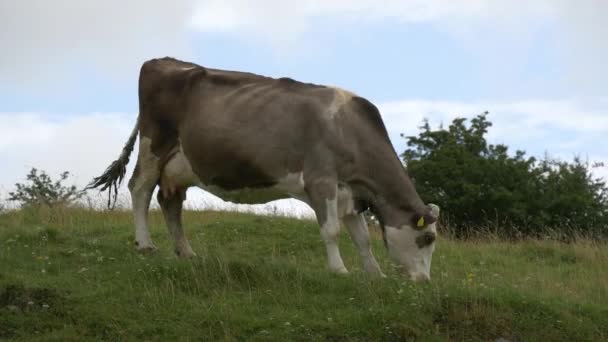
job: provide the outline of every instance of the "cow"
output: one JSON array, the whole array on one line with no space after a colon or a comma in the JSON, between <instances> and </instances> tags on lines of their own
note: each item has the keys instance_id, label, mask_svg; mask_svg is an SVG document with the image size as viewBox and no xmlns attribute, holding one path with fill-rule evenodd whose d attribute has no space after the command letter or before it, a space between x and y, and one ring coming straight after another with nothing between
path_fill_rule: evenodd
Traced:
<instances>
[{"instance_id":1,"label":"cow","mask_svg":"<svg viewBox=\"0 0 608 342\"><path fill-rule=\"evenodd\" d=\"M184 258L194 257L195 253L183 231L181 215L187 188L197 186L225 200L237 203L262 203L285 198L295 198L308 204L314 211L326 249L329 270L338 273L348 273L340 254L337 239L341 223L346 227L362 259L364 269L371 274L384 276L371 250L369 232L363 212L369 209L379 220L388 254L402 271L414 281L429 280L431 260L435 245L439 206L424 204L393 147L377 107L365 98L340 88L300 82L287 77L275 78L244 72L214 69L168 57L147 60L141 67L138 86L139 113L135 126L119 158L110 165L102 175L93 179L86 189L109 190L108 206L114 192L114 202L138 135L139 147L136 165L128 184L131 196L135 228L135 244L140 251L155 251L148 225L148 211L153 192L159 186L157 198L170 234L174 238L176 256Z\"/></svg>"}]
</instances>

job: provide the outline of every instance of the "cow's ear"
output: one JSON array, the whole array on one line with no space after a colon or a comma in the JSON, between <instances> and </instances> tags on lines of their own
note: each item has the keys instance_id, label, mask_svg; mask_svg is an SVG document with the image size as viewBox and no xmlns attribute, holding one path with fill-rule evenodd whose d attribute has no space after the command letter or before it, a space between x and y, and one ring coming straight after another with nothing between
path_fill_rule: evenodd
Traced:
<instances>
[{"instance_id":1,"label":"cow's ear","mask_svg":"<svg viewBox=\"0 0 608 342\"><path fill-rule=\"evenodd\" d=\"M412 226L416 229L420 230L423 229L429 224L428 221L427 215L414 214L412 218Z\"/></svg>"},{"instance_id":2,"label":"cow's ear","mask_svg":"<svg viewBox=\"0 0 608 342\"><path fill-rule=\"evenodd\" d=\"M438 219L440 214L440 207L437 205L432 203L428 205L431 210L431 214L436 218Z\"/></svg>"},{"instance_id":3,"label":"cow's ear","mask_svg":"<svg viewBox=\"0 0 608 342\"><path fill-rule=\"evenodd\" d=\"M417 214L413 215L412 221L412 226L416 229L422 230L423 229L429 225L434 223L437 222L438 218L438 212L435 212L434 208L430 208L429 212L428 212L424 214Z\"/></svg>"}]
</instances>

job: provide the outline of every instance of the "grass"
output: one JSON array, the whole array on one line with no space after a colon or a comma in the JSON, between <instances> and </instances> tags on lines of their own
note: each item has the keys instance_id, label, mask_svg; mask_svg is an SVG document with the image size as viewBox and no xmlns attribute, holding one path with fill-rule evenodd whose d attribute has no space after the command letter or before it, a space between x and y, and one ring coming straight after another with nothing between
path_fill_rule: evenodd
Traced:
<instances>
[{"instance_id":1,"label":"grass","mask_svg":"<svg viewBox=\"0 0 608 342\"><path fill-rule=\"evenodd\" d=\"M149 341L232 340L359 341L380 340L450 340L485 341L503 338L510 340L608 340L608 245L588 241L566 244L550 241L459 241L439 239L433 262L431 283L414 285L399 276L389 262L380 238L374 234L374 251L389 279L372 279L361 270L360 261L346 233L341 235L341 251L351 274L343 276L327 273L324 247L314 222L243 214L212 212L185 212L186 231L198 256L190 261L178 260L172 253L173 248L160 214L152 212L152 236L160 251L152 255L141 255L134 251L131 212L99 212L75 209L33 211L14 211L0 215L0 340L50 341L121 340Z\"/></svg>"}]
</instances>

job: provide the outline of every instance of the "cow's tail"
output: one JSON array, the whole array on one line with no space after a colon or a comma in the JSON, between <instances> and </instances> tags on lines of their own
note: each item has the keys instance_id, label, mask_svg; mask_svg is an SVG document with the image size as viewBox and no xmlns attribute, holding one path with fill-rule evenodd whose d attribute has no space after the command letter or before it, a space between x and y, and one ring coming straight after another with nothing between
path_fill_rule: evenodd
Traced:
<instances>
[{"instance_id":1,"label":"cow's tail","mask_svg":"<svg viewBox=\"0 0 608 342\"><path fill-rule=\"evenodd\" d=\"M126 172L126 167L129 162L129 159L135 144L139 130L139 117L118 159L111 163L107 168L102 175L94 178L87 186L85 190L98 188L101 187L99 191L104 191L108 188L108 208L113 209L115 205L117 198L118 187L120 186Z\"/></svg>"}]
</instances>

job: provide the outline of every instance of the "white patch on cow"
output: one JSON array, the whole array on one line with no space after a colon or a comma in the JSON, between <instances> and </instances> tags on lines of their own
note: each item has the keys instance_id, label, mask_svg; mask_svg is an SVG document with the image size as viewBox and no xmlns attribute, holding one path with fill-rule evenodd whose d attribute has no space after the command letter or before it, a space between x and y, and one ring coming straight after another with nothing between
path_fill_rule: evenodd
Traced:
<instances>
[{"instance_id":1,"label":"white patch on cow","mask_svg":"<svg viewBox=\"0 0 608 342\"><path fill-rule=\"evenodd\" d=\"M347 103L355 95L349 91L336 87L330 87L334 89L334 97L329 107L326 111L327 115L330 119L335 117L339 111L341 107Z\"/></svg>"},{"instance_id":2,"label":"white patch on cow","mask_svg":"<svg viewBox=\"0 0 608 342\"><path fill-rule=\"evenodd\" d=\"M342 185L338 187L338 213L339 217L344 217L347 215L352 215L356 213L354 206L354 201L352 191L350 187L346 185Z\"/></svg>"},{"instance_id":3,"label":"white patch on cow","mask_svg":"<svg viewBox=\"0 0 608 342\"><path fill-rule=\"evenodd\" d=\"M291 173L287 174L284 178L280 179L275 187L278 190L285 192L291 196L298 199L307 197L304 189L305 185L303 172L296 173Z\"/></svg>"},{"instance_id":4,"label":"white patch on cow","mask_svg":"<svg viewBox=\"0 0 608 342\"><path fill-rule=\"evenodd\" d=\"M363 214L351 214L343 217L342 221L347 228L352 239L358 250L358 252L363 262L363 266L366 272L378 275L382 277L386 277L381 270L379 265L374 256L371 249L370 238L368 228Z\"/></svg>"},{"instance_id":5,"label":"white patch on cow","mask_svg":"<svg viewBox=\"0 0 608 342\"><path fill-rule=\"evenodd\" d=\"M304 186L303 173L290 173L278 180L274 186L262 188L245 188L234 190L226 190L218 186L212 185L208 185L200 183L198 186L207 191L217 196L225 201L243 204L261 204L276 200L290 198L294 198L302 201L308 203L308 198L304 190Z\"/></svg>"},{"instance_id":6,"label":"white patch on cow","mask_svg":"<svg viewBox=\"0 0 608 342\"><path fill-rule=\"evenodd\" d=\"M388 247L388 253L395 262L406 270L413 281L421 281L430 280L430 269L435 243L421 248L416 244L416 238L429 231L436 234L436 224L432 224L427 226L424 230L417 230L408 225L405 225L399 228L388 226L385 227L386 240Z\"/></svg>"},{"instance_id":7,"label":"white patch on cow","mask_svg":"<svg viewBox=\"0 0 608 342\"><path fill-rule=\"evenodd\" d=\"M139 150L137 163L138 172L130 182L132 185L130 188L135 226L135 241L139 250L155 250L156 248L152 242L148 226L148 212L152 194L159 178L158 164L159 160L151 151L151 140L145 136L140 136Z\"/></svg>"},{"instance_id":8,"label":"white patch on cow","mask_svg":"<svg viewBox=\"0 0 608 342\"><path fill-rule=\"evenodd\" d=\"M196 68L196 66L190 66L188 67L182 67L181 70L184 71L191 70Z\"/></svg>"},{"instance_id":9,"label":"white patch on cow","mask_svg":"<svg viewBox=\"0 0 608 342\"><path fill-rule=\"evenodd\" d=\"M328 257L328 264L330 271L337 273L349 273L344 264L340 254L337 240L340 229L340 225L338 217L337 199L326 199L326 219L321 228L321 235L325 243Z\"/></svg>"}]
</instances>

